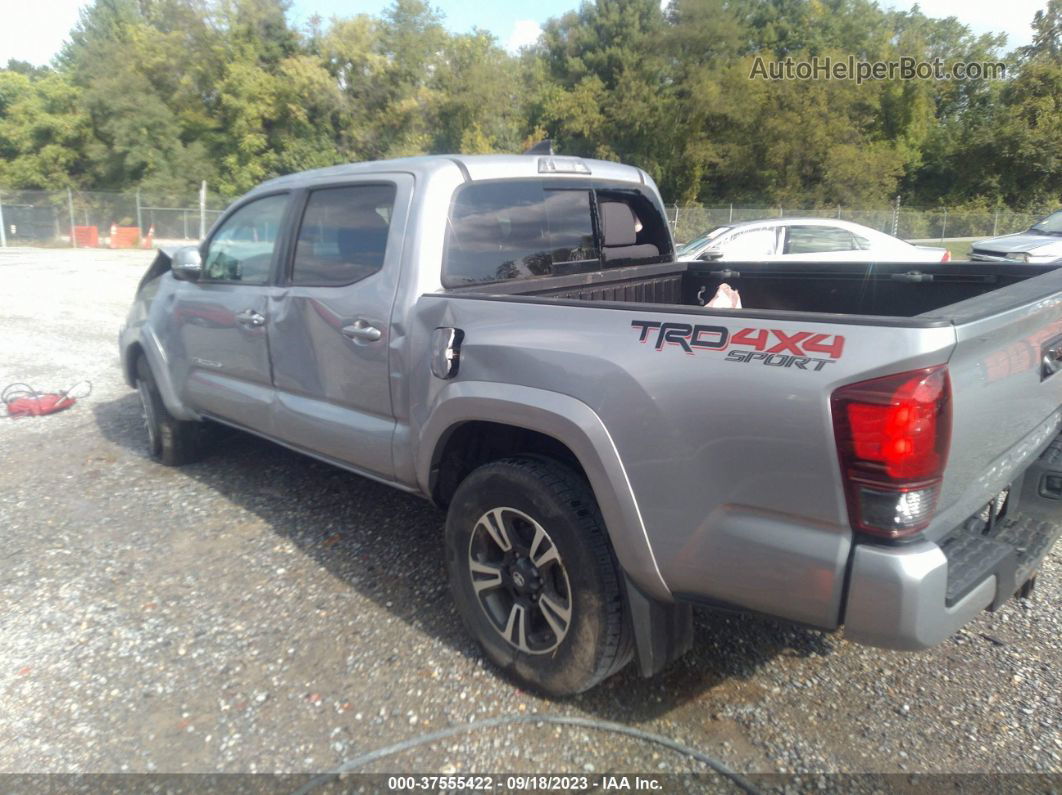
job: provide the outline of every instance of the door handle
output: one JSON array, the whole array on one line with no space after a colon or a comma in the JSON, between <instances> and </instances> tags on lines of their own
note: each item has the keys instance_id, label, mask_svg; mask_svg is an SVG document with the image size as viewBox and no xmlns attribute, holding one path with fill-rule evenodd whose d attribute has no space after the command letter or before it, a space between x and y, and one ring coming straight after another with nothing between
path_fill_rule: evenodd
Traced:
<instances>
[{"instance_id":1,"label":"door handle","mask_svg":"<svg viewBox=\"0 0 1062 795\"><path fill-rule=\"evenodd\" d=\"M258 327L264 325L266 318L258 312L250 309L248 309L236 314L236 320L240 323L252 327Z\"/></svg>"},{"instance_id":2,"label":"door handle","mask_svg":"<svg viewBox=\"0 0 1062 795\"><path fill-rule=\"evenodd\" d=\"M353 324L342 328L342 333L349 338L356 341L373 342L378 341L382 336L382 332L377 328L365 321L360 319Z\"/></svg>"}]
</instances>

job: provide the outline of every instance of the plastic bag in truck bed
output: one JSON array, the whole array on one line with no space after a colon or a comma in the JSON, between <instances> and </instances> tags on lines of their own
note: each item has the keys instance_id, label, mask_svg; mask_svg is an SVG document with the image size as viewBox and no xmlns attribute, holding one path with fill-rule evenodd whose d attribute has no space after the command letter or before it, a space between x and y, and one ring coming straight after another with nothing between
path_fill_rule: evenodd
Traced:
<instances>
[{"instance_id":1,"label":"plastic bag in truck bed","mask_svg":"<svg viewBox=\"0 0 1062 795\"><path fill-rule=\"evenodd\" d=\"M726 283L722 283L711 300L705 306L715 308L742 308L742 306L739 292L731 287Z\"/></svg>"}]
</instances>

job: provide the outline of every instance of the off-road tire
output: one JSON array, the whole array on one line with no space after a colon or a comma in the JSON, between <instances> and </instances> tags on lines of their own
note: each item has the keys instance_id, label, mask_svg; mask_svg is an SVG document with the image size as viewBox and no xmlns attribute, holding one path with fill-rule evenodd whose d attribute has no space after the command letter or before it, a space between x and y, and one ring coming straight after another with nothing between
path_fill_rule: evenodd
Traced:
<instances>
[{"instance_id":1,"label":"off-road tire","mask_svg":"<svg viewBox=\"0 0 1062 795\"><path fill-rule=\"evenodd\" d=\"M459 484L449 507L446 528L446 556L451 588L463 622L491 661L524 686L551 696L565 696L588 690L624 667L632 658L633 642L618 566L598 505L587 482L571 468L552 459L526 456L506 458L478 467ZM489 512L502 507L528 515L546 530L559 555L570 587L570 622L559 644L547 653L528 653L506 639L483 605L473 584L470 544L478 522Z\"/></svg>"}]
</instances>

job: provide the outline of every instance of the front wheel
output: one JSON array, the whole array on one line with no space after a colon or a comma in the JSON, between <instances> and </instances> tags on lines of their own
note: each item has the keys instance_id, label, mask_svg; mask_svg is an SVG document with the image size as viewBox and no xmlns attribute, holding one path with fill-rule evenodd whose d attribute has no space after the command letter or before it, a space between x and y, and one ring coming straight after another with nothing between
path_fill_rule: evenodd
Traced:
<instances>
[{"instance_id":1,"label":"front wheel","mask_svg":"<svg viewBox=\"0 0 1062 795\"><path fill-rule=\"evenodd\" d=\"M201 456L203 445L203 423L178 420L166 408L147 360L142 354L136 362L136 385L141 404L142 414L148 437L148 448L151 458L165 465L178 466L193 462Z\"/></svg>"},{"instance_id":2,"label":"front wheel","mask_svg":"<svg viewBox=\"0 0 1062 795\"><path fill-rule=\"evenodd\" d=\"M521 457L500 460L477 468L459 485L449 509L446 530L446 555L451 585L461 618L492 661L524 685L559 697L587 690L623 667L632 655L630 632L617 565L596 501L586 482L571 469L553 460Z\"/></svg>"}]
</instances>

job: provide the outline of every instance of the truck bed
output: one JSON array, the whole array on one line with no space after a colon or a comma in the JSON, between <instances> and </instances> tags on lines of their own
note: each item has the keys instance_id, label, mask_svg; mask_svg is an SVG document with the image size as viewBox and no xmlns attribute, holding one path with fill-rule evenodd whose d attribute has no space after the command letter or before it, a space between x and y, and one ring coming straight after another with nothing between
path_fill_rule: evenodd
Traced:
<instances>
[{"instance_id":1,"label":"truck bed","mask_svg":"<svg viewBox=\"0 0 1062 795\"><path fill-rule=\"evenodd\" d=\"M697 263L674 262L467 287L452 291L592 302L703 306L724 281L740 292L743 307L735 312L745 315L762 310L885 318L919 319L902 325L929 325L949 320L955 306L1052 271L1059 266L961 262L938 264L886 263ZM1052 285L1045 293L1055 292Z\"/></svg>"},{"instance_id":2,"label":"truck bed","mask_svg":"<svg viewBox=\"0 0 1062 795\"><path fill-rule=\"evenodd\" d=\"M1062 342L1062 270L1052 265L965 263L924 264L671 262L465 287L425 295L427 326L462 328L461 369L463 383L518 383L569 396L599 417L626 466L625 475L639 499L637 524L644 523L659 574L671 593L709 598L819 626L840 620L845 566L853 536L839 476L830 396L841 387L879 377L946 365L951 386L950 449L933 520L921 533L928 550L948 539L1007 489L1018 493L1020 477L1062 429L1062 379L1042 370L1043 357ZM723 281L741 292L742 309L710 309L703 306ZM803 605L793 601L797 580L830 583ZM731 340L723 345L687 346L697 329ZM929 635L897 630L893 635L920 648ZM785 548L780 558L748 551L752 543ZM769 572L743 561L772 558ZM795 338L817 340L815 349L789 344ZM984 590L968 603L991 601Z\"/></svg>"}]
</instances>

